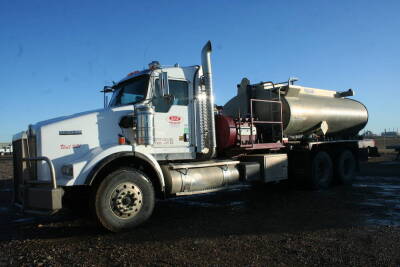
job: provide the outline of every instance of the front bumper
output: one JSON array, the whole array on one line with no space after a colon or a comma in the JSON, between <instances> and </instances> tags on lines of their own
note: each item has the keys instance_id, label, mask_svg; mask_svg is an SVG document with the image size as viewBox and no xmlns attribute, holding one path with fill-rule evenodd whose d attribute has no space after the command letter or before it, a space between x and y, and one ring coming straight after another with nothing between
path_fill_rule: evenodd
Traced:
<instances>
[{"instance_id":1,"label":"front bumper","mask_svg":"<svg viewBox=\"0 0 400 267\"><path fill-rule=\"evenodd\" d=\"M23 207L24 211L35 211L35 210L39 211L48 212L52 213L61 209L62 207L62 197L65 191L61 188L53 188L25 186L24 191L25 198L24 200Z\"/></svg>"},{"instance_id":2,"label":"front bumper","mask_svg":"<svg viewBox=\"0 0 400 267\"><path fill-rule=\"evenodd\" d=\"M56 178L53 164L49 158L45 157L35 157L32 152L32 149L29 149L29 145L28 138L24 138L13 141L14 151L13 155L14 167L14 204L26 212L41 213L54 213L62 208L62 199L64 192L62 188L57 186ZM35 168L36 164L31 164L37 161L45 161L50 169L51 178L50 181L42 181L37 179Z\"/></svg>"}]
</instances>

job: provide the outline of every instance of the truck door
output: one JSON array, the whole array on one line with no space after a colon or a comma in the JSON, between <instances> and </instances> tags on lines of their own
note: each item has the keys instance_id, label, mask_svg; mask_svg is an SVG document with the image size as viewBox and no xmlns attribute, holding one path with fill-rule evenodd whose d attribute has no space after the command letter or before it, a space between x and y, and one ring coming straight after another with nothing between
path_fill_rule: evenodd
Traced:
<instances>
[{"instance_id":1,"label":"truck door","mask_svg":"<svg viewBox=\"0 0 400 267\"><path fill-rule=\"evenodd\" d=\"M170 97L159 96L159 83L157 78L154 83L155 87L155 96L153 100L153 104L155 109L154 123L155 129L154 133L155 137L154 147L179 148L175 153L184 152L190 152L186 149L181 148L190 148L190 132L189 109L189 82L183 79L179 79L170 77L168 80ZM169 150L167 152L175 152Z\"/></svg>"}]
</instances>

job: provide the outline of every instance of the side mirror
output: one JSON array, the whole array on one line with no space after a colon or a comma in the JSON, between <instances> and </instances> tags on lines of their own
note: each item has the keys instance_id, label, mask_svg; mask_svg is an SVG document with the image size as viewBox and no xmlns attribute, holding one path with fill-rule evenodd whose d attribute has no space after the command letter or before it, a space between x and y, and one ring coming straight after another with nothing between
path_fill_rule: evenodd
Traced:
<instances>
[{"instance_id":1,"label":"side mirror","mask_svg":"<svg viewBox=\"0 0 400 267\"><path fill-rule=\"evenodd\" d=\"M159 84L160 92L159 92L161 96L169 96L170 93L169 92L168 74L167 72L166 72L161 72L159 76Z\"/></svg>"},{"instance_id":2,"label":"side mirror","mask_svg":"<svg viewBox=\"0 0 400 267\"><path fill-rule=\"evenodd\" d=\"M107 108L108 104L108 95L106 95L106 94L114 91L112 86L104 86L103 90L99 92L102 92L103 94L104 109L105 108Z\"/></svg>"}]
</instances>

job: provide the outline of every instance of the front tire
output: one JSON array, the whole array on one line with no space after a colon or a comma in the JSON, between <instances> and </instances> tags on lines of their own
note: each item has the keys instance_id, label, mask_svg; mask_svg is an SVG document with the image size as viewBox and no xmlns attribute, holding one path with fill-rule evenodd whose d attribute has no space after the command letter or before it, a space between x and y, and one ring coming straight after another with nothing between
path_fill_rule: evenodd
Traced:
<instances>
[{"instance_id":1,"label":"front tire","mask_svg":"<svg viewBox=\"0 0 400 267\"><path fill-rule=\"evenodd\" d=\"M151 215L153 211L155 202L155 196L153 187L150 181L146 175L139 171L131 168L121 168L106 176L99 186L94 196L94 209L96 217L102 226L113 232L119 232L125 230L131 229L145 222Z\"/></svg>"},{"instance_id":2,"label":"front tire","mask_svg":"<svg viewBox=\"0 0 400 267\"><path fill-rule=\"evenodd\" d=\"M327 152L323 151L319 151L313 158L311 166L311 186L315 189L325 189L329 188L332 182L333 176L333 166L332 161L330 156Z\"/></svg>"}]
</instances>

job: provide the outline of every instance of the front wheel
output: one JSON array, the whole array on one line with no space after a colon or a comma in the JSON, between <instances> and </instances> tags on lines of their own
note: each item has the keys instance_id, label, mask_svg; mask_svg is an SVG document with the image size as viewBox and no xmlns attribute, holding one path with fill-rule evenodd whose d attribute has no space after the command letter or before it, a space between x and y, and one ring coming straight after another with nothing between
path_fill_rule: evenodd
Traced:
<instances>
[{"instance_id":1,"label":"front wheel","mask_svg":"<svg viewBox=\"0 0 400 267\"><path fill-rule=\"evenodd\" d=\"M144 222L151 216L155 202L155 196L153 187L150 181L145 174L137 170L129 168L121 168L106 176L99 186L94 196L94 208L96 217L102 226L113 232L117 232L133 228Z\"/></svg>"}]
</instances>

